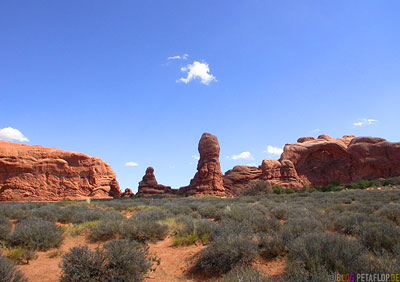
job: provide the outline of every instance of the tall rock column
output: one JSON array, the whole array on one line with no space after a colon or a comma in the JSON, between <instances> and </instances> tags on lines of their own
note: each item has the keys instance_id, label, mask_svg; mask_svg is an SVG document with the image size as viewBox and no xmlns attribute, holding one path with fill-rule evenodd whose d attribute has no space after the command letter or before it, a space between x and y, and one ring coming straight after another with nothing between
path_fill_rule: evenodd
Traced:
<instances>
[{"instance_id":1,"label":"tall rock column","mask_svg":"<svg viewBox=\"0 0 400 282\"><path fill-rule=\"evenodd\" d=\"M179 191L186 193L190 195L225 195L225 189L223 183L223 175L221 171L219 159L220 148L217 137L213 135L208 133L204 133L201 138L199 142L198 149L200 154L200 158L198 162L197 168L197 172L194 177L191 181L189 186L183 187Z\"/></svg>"}]
</instances>

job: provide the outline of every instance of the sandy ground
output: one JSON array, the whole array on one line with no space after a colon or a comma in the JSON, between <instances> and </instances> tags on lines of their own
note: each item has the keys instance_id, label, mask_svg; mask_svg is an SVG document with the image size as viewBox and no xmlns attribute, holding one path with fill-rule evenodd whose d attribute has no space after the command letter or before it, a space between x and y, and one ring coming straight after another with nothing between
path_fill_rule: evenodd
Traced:
<instances>
[{"instance_id":1,"label":"sandy ground","mask_svg":"<svg viewBox=\"0 0 400 282\"><path fill-rule=\"evenodd\" d=\"M66 237L63 243L59 249L62 254L55 258L50 258L49 255L54 249L49 251L43 252L37 252L37 259L31 261L27 264L19 265L18 268L31 282L52 282L59 281L61 274L61 270L59 266L61 262L61 256L68 251L73 247L81 245L88 245L92 249L96 248L99 245L95 244L91 244L86 241L84 236L78 236L74 237Z\"/></svg>"},{"instance_id":2,"label":"sandy ground","mask_svg":"<svg viewBox=\"0 0 400 282\"><path fill-rule=\"evenodd\" d=\"M183 247L172 247L173 238L169 237L164 240L153 243L149 243L149 257L154 261L152 270L148 272L145 278L145 282L198 282L207 280L200 277L192 277L188 274L188 270L191 266L196 256L205 246L199 245L194 245ZM86 241L84 236L80 235L75 237L66 237L63 243L60 247L61 255L55 258L50 258L49 255L53 250L37 253L37 259L33 260L28 264L19 265L18 267L31 282L54 282L59 281L61 274L60 266L62 254L66 253L70 248L81 245L87 245L92 249L98 247L98 244L91 244ZM284 273L286 260L283 258L279 258L269 261L258 259L254 262L254 266L261 272L267 275L274 276L280 275Z\"/></svg>"},{"instance_id":3,"label":"sandy ground","mask_svg":"<svg viewBox=\"0 0 400 282\"><path fill-rule=\"evenodd\" d=\"M149 255L158 258L160 262L158 266L156 262L153 267L155 270L147 274L145 282L155 281L156 282L199 281L187 276L187 271L191 264L190 263L195 255L202 250L205 246L197 245L199 246L194 245L183 247L172 247L173 238L167 238L154 244L149 244Z\"/></svg>"}]
</instances>

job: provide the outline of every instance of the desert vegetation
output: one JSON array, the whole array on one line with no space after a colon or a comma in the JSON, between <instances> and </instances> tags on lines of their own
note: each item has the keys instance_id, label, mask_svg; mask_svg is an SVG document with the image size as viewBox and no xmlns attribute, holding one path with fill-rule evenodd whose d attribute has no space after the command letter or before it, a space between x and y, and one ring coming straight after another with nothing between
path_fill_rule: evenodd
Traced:
<instances>
[{"instance_id":1,"label":"desert vegetation","mask_svg":"<svg viewBox=\"0 0 400 282\"><path fill-rule=\"evenodd\" d=\"M164 263L152 253L152 248L159 242L170 240L166 248L172 253L193 246L202 247L175 267L183 272L178 281L329 281L331 275L339 273L397 273L400 268L400 190L397 185L386 182L364 181L345 186L333 182L328 187L310 188L292 192L282 191L280 187L267 187L260 182L251 184L249 191L235 198L197 197L116 199L107 201L39 203L1 203L0 208L0 238L2 249L0 260L0 277L2 281L30 281L23 273L40 253L59 264L60 274L54 281L144 281ZM65 250L60 249L65 240L72 240L83 237L86 242ZM271 273L262 267L277 262L283 267L279 273Z\"/></svg>"}]
</instances>

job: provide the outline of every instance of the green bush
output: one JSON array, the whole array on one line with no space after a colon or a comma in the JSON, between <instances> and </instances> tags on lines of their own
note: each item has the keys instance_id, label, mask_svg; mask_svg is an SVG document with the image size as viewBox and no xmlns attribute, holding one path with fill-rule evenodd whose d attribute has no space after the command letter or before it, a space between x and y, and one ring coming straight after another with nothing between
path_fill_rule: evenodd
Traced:
<instances>
[{"instance_id":1,"label":"green bush","mask_svg":"<svg viewBox=\"0 0 400 282\"><path fill-rule=\"evenodd\" d=\"M362 243L369 249L375 252L379 252L383 249L393 253L394 248L400 246L400 232L399 228L390 223L384 222L371 222L362 226L359 232L359 236Z\"/></svg>"},{"instance_id":2,"label":"green bush","mask_svg":"<svg viewBox=\"0 0 400 282\"><path fill-rule=\"evenodd\" d=\"M334 222L334 227L337 232L350 235L353 235L357 233L362 223L368 221L368 216L358 213L357 213L346 212L339 215Z\"/></svg>"},{"instance_id":3,"label":"green bush","mask_svg":"<svg viewBox=\"0 0 400 282\"><path fill-rule=\"evenodd\" d=\"M283 194L284 192L284 188L282 186L276 185L272 187L273 193L278 194Z\"/></svg>"},{"instance_id":4,"label":"green bush","mask_svg":"<svg viewBox=\"0 0 400 282\"><path fill-rule=\"evenodd\" d=\"M269 232L271 233L265 234L265 233L260 235L258 243L259 252L260 256L266 259L270 259L281 255L284 254L285 250L285 243L278 233L274 232Z\"/></svg>"},{"instance_id":5,"label":"green bush","mask_svg":"<svg viewBox=\"0 0 400 282\"><path fill-rule=\"evenodd\" d=\"M352 240L348 240L345 236L341 235L325 233L314 233L310 234L306 234L299 237L289 244L289 260L293 263L299 263L305 266L303 268L311 273L326 272L331 273L336 272L340 273L361 272L368 272L368 267L369 262L368 257L368 253L359 242Z\"/></svg>"},{"instance_id":6,"label":"green bush","mask_svg":"<svg viewBox=\"0 0 400 282\"><path fill-rule=\"evenodd\" d=\"M400 225L400 205L388 205L379 209L376 213L377 216L387 218L387 219L392 221L398 225Z\"/></svg>"},{"instance_id":7,"label":"green bush","mask_svg":"<svg viewBox=\"0 0 400 282\"><path fill-rule=\"evenodd\" d=\"M136 217L132 217L127 220L122 224L121 231L121 235L123 239L134 240L141 242L152 241L160 240L165 238L168 232L168 225L162 224L157 221L148 220Z\"/></svg>"},{"instance_id":8,"label":"green bush","mask_svg":"<svg viewBox=\"0 0 400 282\"><path fill-rule=\"evenodd\" d=\"M143 281L144 277L151 265L146 260L147 252L138 244L131 241L122 240L120 241L112 241L105 245L102 250L98 249L92 251L86 246L73 247L69 252L63 256L61 268L63 272L61 282L78 282L82 281L101 282L109 282L118 281L122 282L129 281L136 282Z\"/></svg>"},{"instance_id":9,"label":"green bush","mask_svg":"<svg viewBox=\"0 0 400 282\"><path fill-rule=\"evenodd\" d=\"M314 218L310 218L304 217L306 218L289 218L285 223L282 228L281 233L280 231L279 236L287 245L291 241L304 234L310 233L323 232L324 230L322 224Z\"/></svg>"},{"instance_id":10,"label":"green bush","mask_svg":"<svg viewBox=\"0 0 400 282\"><path fill-rule=\"evenodd\" d=\"M223 275L219 280L218 278L218 282L267 282L272 281L262 275L255 269L251 267L248 267L240 266L233 269L227 273Z\"/></svg>"},{"instance_id":11,"label":"green bush","mask_svg":"<svg viewBox=\"0 0 400 282\"><path fill-rule=\"evenodd\" d=\"M254 241L253 241L248 237L243 236L231 235L232 236L220 238L212 242L207 248L202 250L198 259L192 270L193 271L208 275L218 275L226 273L236 266L239 265L249 265L257 253L257 247Z\"/></svg>"},{"instance_id":12,"label":"green bush","mask_svg":"<svg viewBox=\"0 0 400 282\"><path fill-rule=\"evenodd\" d=\"M15 265L10 261L6 258L0 255L0 281L9 282L26 282L28 281L20 271L16 269Z\"/></svg>"},{"instance_id":13,"label":"green bush","mask_svg":"<svg viewBox=\"0 0 400 282\"><path fill-rule=\"evenodd\" d=\"M253 181L249 183L248 187L241 189L238 191L237 192L238 195L243 196L253 196L266 194L270 189L271 191L271 187L270 183L260 180L256 181Z\"/></svg>"},{"instance_id":14,"label":"green bush","mask_svg":"<svg viewBox=\"0 0 400 282\"><path fill-rule=\"evenodd\" d=\"M104 220L99 223L99 224L89 227L90 233L89 231L88 239L92 242L106 241L112 239L116 239L118 235L121 231L121 229L123 222L120 220Z\"/></svg>"},{"instance_id":15,"label":"green bush","mask_svg":"<svg viewBox=\"0 0 400 282\"><path fill-rule=\"evenodd\" d=\"M54 248L59 246L63 240L63 234L62 230L53 223L37 218L28 218L18 223L15 228L14 232L9 235L7 242L12 246L20 246L28 249L44 251L49 249Z\"/></svg>"},{"instance_id":16,"label":"green bush","mask_svg":"<svg viewBox=\"0 0 400 282\"><path fill-rule=\"evenodd\" d=\"M6 217L2 215L0 215L0 240L5 240L11 231L11 226L12 226L10 221L9 218Z\"/></svg>"},{"instance_id":17,"label":"green bush","mask_svg":"<svg viewBox=\"0 0 400 282\"><path fill-rule=\"evenodd\" d=\"M296 192L294 189L290 188L289 188L285 190L285 193L288 194L292 194Z\"/></svg>"}]
</instances>

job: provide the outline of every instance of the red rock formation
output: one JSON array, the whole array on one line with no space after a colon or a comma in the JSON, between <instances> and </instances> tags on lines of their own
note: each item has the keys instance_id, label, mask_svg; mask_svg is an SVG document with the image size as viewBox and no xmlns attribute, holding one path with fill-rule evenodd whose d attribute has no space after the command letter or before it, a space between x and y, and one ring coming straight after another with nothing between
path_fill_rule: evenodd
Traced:
<instances>
[{"instance_id":1,"label":"red rock formation","mask_svg":"<svg viewBox=\"0 0 400 282\"><path fill-rule=\"evenodd\" d=\"M134 194L130 188L126 188L124 192L124 193L121 194L121 198L128 198L134 196Z\"/></svg>"},{"instance_id":2,"label":"red rock formation","mask_svg":"<svg viewBox=\"0 0 400 282\"><path fill-rule=\"evenodd\" d=\"M25 145L2 141L0 141L0 201L14 201L37 200L44 201L67 200L80 200L88 198L101 199L109 198L120 195L120 189L114 173L107 163L98 158L92 157L82 154L38 146Z\"/></svg>"},{"instance_id":3,"label":"red rock formation","mask_svg":"<svg viewBox=\"0 0 400 282\"><path fill-rule=\"evenodd\" d=\"M223 183L223 176L220 168L219 155L220 149L217 137L208 133L204 133L201 138L199 142L198 149L200 154L200 158L198 162L197 169L198 170L194 177L191 181L189 186L184 187L180 188L180 193L185 193L191 195L201 195L205 194L212 195L225 195L226 193Z\"/></svg>"},{"instance_id":4,"label":"red rock formation","mask_svg":"<svg viewBox=\"0 0 400 282\"><path fill-rule=\"evenodd\" d=\"M148 196L159 195L171 192L172 191L171 187L162 185L158 183L154 175L154 170L152 167L148 167L144 176L141 182L139 182L139 187L137 195Z\"/></svg>"},{"instance_id":5,"label":"red rock formation","mask_svg":"<svg viewBox=\"0 0 400 282\"><path fill-rule=\"evenodd\" d=\"M227 172L224 177L224 183L226 188L233 191L232 187L239 188L245 188L251 181L259 179L269 182L272 185L279 185L289 188L300 188L304 186L322 185L326 185L333 181L338 181L344 183L365 179L373 179L400 176L400 143L391 143L382 138L366 137L360 137L356 138L352 135L346 135L341 138L335 139L326 135L320 135L317 139L310 137L305 137L299 138L297 143L285 145L283 153L278 161L272 160L264 160L258 169L254 167L235 168ZM259 169L261 169L261 174L259 177Z\"/></svg>"},{"instance_id":6,"label":"red rock formation","mask_svg":"<svg viewBox=\"0 0 400 282\"><path fill-rule=\"evenodd\" d=\"M262 175L262 171L260 168L248 166L236 166L232 169L227 171L223 177L223 181L225 189L231 194L236 194L239 190L247 187L250 181L259 180Z\"/></svg>"}]
</instances>

